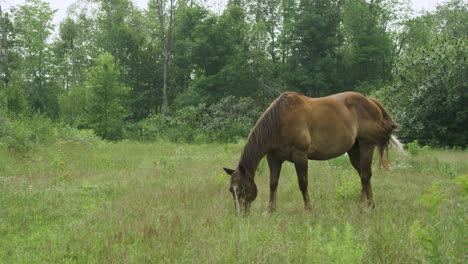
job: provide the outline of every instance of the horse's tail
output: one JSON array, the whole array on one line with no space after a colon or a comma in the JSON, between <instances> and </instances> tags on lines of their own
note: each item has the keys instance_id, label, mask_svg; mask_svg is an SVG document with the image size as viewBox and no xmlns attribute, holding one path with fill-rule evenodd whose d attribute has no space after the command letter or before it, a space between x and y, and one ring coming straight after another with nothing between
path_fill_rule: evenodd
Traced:
<instances>
[{"instance_id":1,"label":"horse's tail","mask_svg":"<svg viewBox=\"0 0 468 264\"><path fill-rule=\"evenodd\" d=\"M368 98L369 100L376 104L382 112L383 119L380 125L380 128L378 132L379 136L376 136L376 143L379 153L378 155L379 159L379 166L388 169L388 148L390 143L396 146L398 150L404 152L403 146L396 137L392 135L394 129L400 126L390 117L390 116L380 103L376 100Z\"/></svg>"}]
</instances>

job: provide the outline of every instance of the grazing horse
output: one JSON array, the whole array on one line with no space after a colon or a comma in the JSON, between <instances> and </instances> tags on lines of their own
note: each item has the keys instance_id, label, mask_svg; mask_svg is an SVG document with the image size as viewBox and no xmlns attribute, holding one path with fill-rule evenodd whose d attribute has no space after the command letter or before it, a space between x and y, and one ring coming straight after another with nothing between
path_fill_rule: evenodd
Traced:
<instances>
[{"instance_id":1,"label":"grazing horse","mask_svg":"<svg viewBox=\"0 0 468 264\"><path fill-rule=\"evenodd\" d=\"M306 210L311 210L311 205L308 190L308 160L329 160L347 152L352 165L360 175L362 188L360 199L360 204L369 206L374 208L374 203L370 180L372 175L371 166L374 148L378 147L380 164L385 166L384 155L388 148L389 143L393 143L402 151L402 146L392 134L397 125L377 101L355 92L345 92L321 98L310 98L295 92L287 92L280 95L263 114L249 134L236 169L224 169L230 177L230 191L234 197L236 213L247 212L257 195L257 189L254 178L257 167L262 158L266 155L270 171L270 197L268 209L272 211L276 210L276 195L282 162L287 161L294 163Z\"/></svg>"}]
</instances>

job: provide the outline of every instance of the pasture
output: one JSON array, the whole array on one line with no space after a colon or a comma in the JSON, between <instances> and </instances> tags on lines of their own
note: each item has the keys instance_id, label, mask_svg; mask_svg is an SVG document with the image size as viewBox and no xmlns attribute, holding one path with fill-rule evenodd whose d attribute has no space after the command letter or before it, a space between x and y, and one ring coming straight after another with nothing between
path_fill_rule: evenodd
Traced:
<instances>
[{"instance_id":1,"label":"pasture","mask_svg":"<svg viewBox=\"0 0 468 264\"><path fill-rule=\"evenodd\" d=\"M0 149L0 263L429 263L466 263L468 151L418 149L419 154L404 156L390 150L391 171L380 170L374 165L372 180L376 209L360 211L358 205L360 187L359 178L345 155L329 161L309 161L309 189L313 210L305 213L293 165L284 163L278 189L277 213L266 214L269 194L269 176L267 163L262 160L255 179L260 193L253 203L250 214L244 217L235 217L234 203L228 189L228 179L221 167L235 167L244 143L193 145L166 143L138 143L125 141L117 143L99 143L95 145L85 145L65 143L39 147L25 153L12 152L4 148Z\"/></svg>"}]
</instances>

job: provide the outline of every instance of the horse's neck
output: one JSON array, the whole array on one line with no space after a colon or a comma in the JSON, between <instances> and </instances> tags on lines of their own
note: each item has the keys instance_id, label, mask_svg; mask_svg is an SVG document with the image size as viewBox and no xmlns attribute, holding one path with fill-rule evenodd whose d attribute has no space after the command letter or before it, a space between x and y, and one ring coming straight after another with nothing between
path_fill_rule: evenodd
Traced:
<instances>
[{"instance_id":1,"label":"horse's neck","mask_svg":"<svg viewBox=\"0 0 468 264\"><path fill-rule=\"evenodd\" d=\"M261 160L265 155L267 151L267 146L264 144L255 143L254 140L248 140L245 145L241 155L240 161L238 166L241 166L245 168L254 178L256 170Z\"/></svg>"}]
</instances>

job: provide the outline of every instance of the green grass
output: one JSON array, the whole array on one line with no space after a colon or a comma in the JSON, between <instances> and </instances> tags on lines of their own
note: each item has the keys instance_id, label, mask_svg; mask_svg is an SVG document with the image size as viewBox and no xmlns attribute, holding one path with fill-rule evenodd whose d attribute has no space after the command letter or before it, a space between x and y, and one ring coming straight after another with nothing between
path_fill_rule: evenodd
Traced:
<instances>
[{"instance_id":1,"label":"green grass","mask_svg":"<svg viewBox=\"0 0 468 264\"><path fill-rule=\"evenodd\" d=\"M260 192L247 217L235 217L233 203L222 167L234 167L242 148L241 144L184 145L169 143L144 143L122 142L93 145L61 144L37 148L25 153L17 153L0 148L0 263L431 263L466 262L467 212L466 185L461 187L453 180L468 173L467 151L427 150L415 156L401 156L391 152L392 171L375 170L372 179L376 209L369 211L358 210L359 180L345 156L329 161L309 162L309 189L313 205L312 213L305 213L293 166L286 163L283 169L278 190L278 211L271 215L265 213L269 195L268 168L263 161L255 178ZM466 183L466 177L456 180Z\"/></svg>"}]
</instances>

